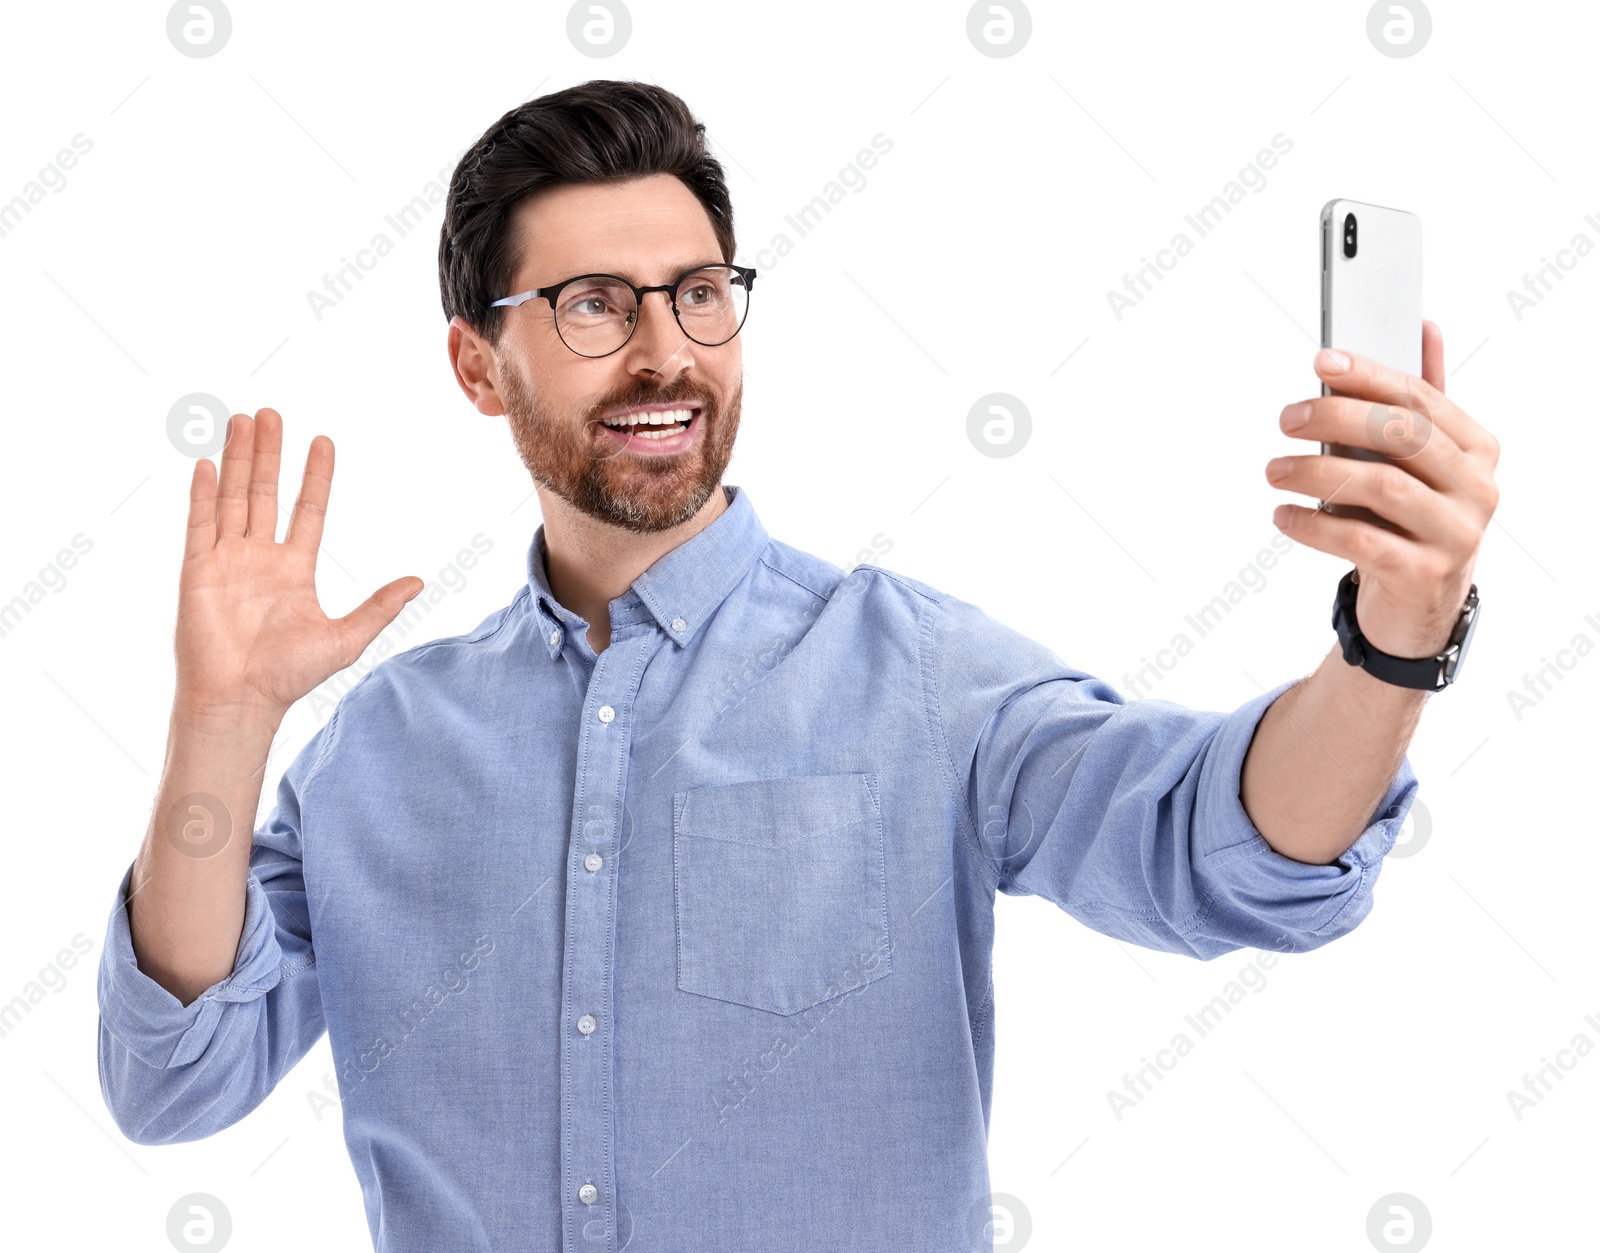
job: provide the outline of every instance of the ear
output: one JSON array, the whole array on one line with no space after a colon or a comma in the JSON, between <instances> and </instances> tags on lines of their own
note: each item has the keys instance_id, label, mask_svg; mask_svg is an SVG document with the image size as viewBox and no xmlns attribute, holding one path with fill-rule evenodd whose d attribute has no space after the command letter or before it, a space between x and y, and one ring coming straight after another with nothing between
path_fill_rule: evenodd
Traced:
<instances>
[{"instance_id":1,"label":"ear","mask_svg":"<svg viewBox=\"0 0 1600 1253\"><path fill-rule=\"evenodd\" d=\"M454 374L461 389L479 412L488 416L501 416L507 413L498 390L498 373L492 349L486 340L468 325L461 316L457 315L450 320L447 336L447 349Z\"/></svg>"}]
</instances>

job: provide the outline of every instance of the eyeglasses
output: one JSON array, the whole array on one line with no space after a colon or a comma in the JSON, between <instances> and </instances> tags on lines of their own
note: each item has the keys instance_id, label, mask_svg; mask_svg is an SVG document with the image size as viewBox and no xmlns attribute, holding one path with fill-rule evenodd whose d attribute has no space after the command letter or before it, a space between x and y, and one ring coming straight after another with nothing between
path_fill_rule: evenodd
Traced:
<instances>
[{"instance_id":1,"label":"eyeglasses","mask_svg":"<svg viewBox=\"0 0 1600 1253\"><path fill-rule=\"evenodd\" d=\"M675 318L687 337L704 346L720 346L737 335L748 312L750 291L757 273L753 268L722 264L695 267L667 285L639 287L616 275L586 274L491 302L491 306L518 306L538 296L547 299L553 312L557 333L569 349L585 357L604 357L624 347L637 327L640 303L646 294L658 291L666 293Z\"/></svg>"}]
</instances>

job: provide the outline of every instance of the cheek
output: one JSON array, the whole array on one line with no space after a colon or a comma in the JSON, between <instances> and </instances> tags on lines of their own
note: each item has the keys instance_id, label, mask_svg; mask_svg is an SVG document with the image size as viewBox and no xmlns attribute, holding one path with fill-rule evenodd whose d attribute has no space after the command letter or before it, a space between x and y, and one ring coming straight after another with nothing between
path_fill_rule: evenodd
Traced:
<instances>
[{"instance_id":1,"label":"cheek","mask_svg":"<svg viewBox=\"0 0 1600 1253\"><path fill-rule=\"evenodd\" d=\"M531 327L517 327L514 339L509 335L502 343L501 357L529 383L546 386L558 381L573 363L584 365L583 359L570 352L555 333L553 323L547 318Z\"/></svg>"},{"instance_id":2,"label":"cheek","mask_svg":"<svg viewBox=\"0 0 1600 1253\"><path fill-rule=\"evenodd\" d=\"M718 355L705 361L707 377L717 392L725 399L734 396L742 387L742 353L739 347L739 340L737 336L725 350L718 350Z\"/></svg>"},{"instance_id":3,"label":"cheek","mask_svg":"<svg viewBox=\"0 0 1600 1253\"><path fill-rule=\"evenodd\" d=\"M565 414L581 403L585 396L598 395L609 383L607 372L593 368L600 362L587 362L571 353L557 340L553 345L540 345L518 354L512 363L524 402L549 414Z\"/></svg>"}]
</instances>

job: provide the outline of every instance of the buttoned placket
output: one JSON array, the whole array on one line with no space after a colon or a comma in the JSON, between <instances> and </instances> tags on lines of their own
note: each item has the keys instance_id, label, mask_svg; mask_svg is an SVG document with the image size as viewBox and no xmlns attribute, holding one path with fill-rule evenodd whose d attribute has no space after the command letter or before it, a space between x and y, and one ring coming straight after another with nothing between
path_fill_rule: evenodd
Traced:
<instances>
[{"instance_id":1,"label":"buttoned placket","mask_svg":"<svg viewBox=\"0 0 1600 1253\"><path fill-rule=\"evenodd\" d=\"M618 1211L615 1183L614 1038L612 1009L614 988L617 878L633 709L644 667L662 635L652 621L620 622L614 612L611 640L595 661L585 695L577 760L572 824L567 857L561 1031L561 1065L564 1252L616 1251ZM628 597L613 609L642 609L636 597ZM568 628L567 645L574 646L579 633Z\"/></svg>"}]
</instances>

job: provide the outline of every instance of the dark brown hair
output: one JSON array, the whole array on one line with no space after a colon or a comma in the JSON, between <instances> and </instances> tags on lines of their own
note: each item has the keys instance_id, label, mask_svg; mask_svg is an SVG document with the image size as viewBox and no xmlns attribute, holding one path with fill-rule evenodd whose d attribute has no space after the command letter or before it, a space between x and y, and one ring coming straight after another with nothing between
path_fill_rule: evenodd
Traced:
<instances>
[{"instance_id":1,"label":"dark brown hair","mask_svg":"<svg viewBox=\"0 0 1600 1253\"><path fill-rule=\"evenodd\" d=\"M505 309L488 307L490 301L507 295L527 241L511 238L511 215L517 203L536 191L559 185L621 182L657 174L675 175L696 195L709 217L725 262L732 262L735 248L732 208L721 165L705 145L705 129L678 95L656 85L634 81L594 80L526 101L497 120L462 157L451 178L438 250L441 299L446 319L458 315L493 344L498 342Z\"/></svg>"}]
</instances>

